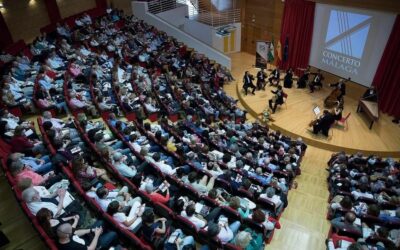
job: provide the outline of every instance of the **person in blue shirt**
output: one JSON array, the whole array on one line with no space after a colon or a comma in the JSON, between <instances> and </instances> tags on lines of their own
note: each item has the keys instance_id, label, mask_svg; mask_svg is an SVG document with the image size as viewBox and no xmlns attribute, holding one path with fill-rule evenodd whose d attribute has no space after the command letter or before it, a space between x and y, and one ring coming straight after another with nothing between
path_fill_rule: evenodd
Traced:
<instances>
[{"instance_id":1,"label":"person in blue shirt","mask_svg":"<svg viewBox=\"0 0 400 250\"><path fill-rule=\"evenodd\" d=\"M379 219L380 219L386 222L395 223L400 223L400 208L397 208L395 215L396 216L392 216L382 211L381 211L379 215Z\"/></svg>"},{"instance_id":2,"label":"person in blue shirt","mask_svg":"<svg viewBox=\"0 0 400 250\"><path fill-rule=\"evenodd\" d=\"M268 175L263 175L262 170L262 168L258 167L255 172L249 171L248 172L248 176L252 177L256 179L264 186L269 184L270 183L273 176L272 174Z\"/></svg>"},{"instance_id":3,"label":"person in blue shirt","mask_svg":"<svg viewBox=\"0 0 400 250\"><path fill-rule=\"evenodd\" d=\"M21 153L14 153L9 156L9 160L13 162L18 161L22 162L25 165L30 167L35 172L41 174L45 174L54 169L51 162L49 156L45 155L40 158L28 157Z\"/></svg>"}]
</instances>

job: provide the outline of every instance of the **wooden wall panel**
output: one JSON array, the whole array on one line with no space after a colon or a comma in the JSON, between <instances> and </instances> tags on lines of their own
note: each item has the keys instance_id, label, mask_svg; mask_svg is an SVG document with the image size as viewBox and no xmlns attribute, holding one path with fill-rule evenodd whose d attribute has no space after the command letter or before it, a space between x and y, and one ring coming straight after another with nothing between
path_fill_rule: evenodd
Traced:
<instances>
[{"instance_id":1,"label":"wooden wall panel","mask_svg":"<svg viewBox=\"0 0 400 250\"><path fill-rule=\"evenodd\" d=\"M240 4L242 12L242 30L243 28L242 37L242 51L249 52L247 53L255 54L255 40L269 40L273 39L276 43L280 37L281 20L283 15L283 11L284 3L280 0L242 0L241 4Z\"/></svg>"},{"instance_id":2,"label":"wooden wall panel","mask_svg":"<svg viewBox=\"0 0 400 250\"><path fill-rule=\"evenodd\" d=\"M46 25L50 22L47 14L47 10L45 5L42 0L3 0L4 7L1 11L8 26L14 41L21 39L23 39L27 42L31 42L39 33L40 28Z\"/></svg>"},{"instance_id":3,"label":"wooden wall panel","mask_svg":"<svg viewBox=\"0 0 400 250\"><path fill-rule=\"evenodd\" d=\"M95 0L57 0L57 4L60 10L60 13L62 18L69 17L69 16L77 14L85 10L92 9L96 7L96 3Z\"/></svg>"},{"instance_id":4,"label":"wooden wall panel","mask_svg":"<svg viewBox=\"0 0 400 250\"><path fill-rule=\"evenodd\" d=\"M125 14L129 15L133 14L132 11L131 0L109 0L109 6L113 6L111 7L118 9L123 10Z\"/></svg>"}]
</instances>

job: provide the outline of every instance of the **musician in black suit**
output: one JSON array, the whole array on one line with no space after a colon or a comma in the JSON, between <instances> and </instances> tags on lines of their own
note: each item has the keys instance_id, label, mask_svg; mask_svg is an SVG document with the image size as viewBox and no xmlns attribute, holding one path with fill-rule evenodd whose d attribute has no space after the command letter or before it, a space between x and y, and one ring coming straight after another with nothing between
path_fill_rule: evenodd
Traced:
<instances>
[{"instance_id":1,"label":"musician in black suit","mask_svg":"<svg viewBox=\"0 0 400 250\"><path fill-rule=\"evenodd\" d=\"M378 96L377 97L377 92L374 86L371 86L371 87L367 89L365 93L363 95L361 99L364 100L375 102L377 102Z\"/></svg>"},{"instance_id":2,"label":"musician in black suit","mask_svg":"<svg viewBox=\"0 0 400 250\"><path fill-rule=\"evenodd\" d=\"M275 111L278 105L282 105L284 102L284 93L281 85L278 85L277 90L275 91L271 91L271 92L276 95L271 99L269 101L269 106L271 109L273 114Z\"/></svg>"},{"instance_id":3,"label":"musician in black suit","mask_svg":"<svg viewBox=\"0 0 400 250\"><path fill-rule=\"evenodd\" d=\"M248 71L246 71L244 76L243 79L243 88L245 92L245 96L246 94L247 96L248 88L250 88L252 89L252 93L254 96L255 92L256 88L253 83L254 78L251 74L250 75Z\"/></svg>"},{"instance_id":4,"label":"musician in black suit","mask_svg":"<svg viewBox=\"0 0 400 250\"><path fill-rule=\"evenodd\" d=\"M286 88L292 88L293 80L293 72L292 68L289 68L286 73L285 77L284 78L284 85L282 85Z\"/></svg>"},{"instance_id":5,"label":"musician in black suit","mask_svg":"<svg viewBox=\"0 0 400 250\"><path fill-rule=\"evenodd\" d=\"M280 80L280 76L279 67L277 66L272 72L269 77L270 86L272 86L274 81L276 82L276 85L278 85Z\"/></svg>"},{"instance_id":6,"label":"musician in black suit","mask_svg":"<svg viewBox=\"0 0 400 250\"><path fill-rule=\"evenodd\" d=\"M317 119L314 123L313 126L313 133L316 134L317 134L321 131L323 135L328 136L329 134L329 130L331 126L335 121L335 119L334 115L327 110L324 110L322 116Z\"/></svg>"},{"instance_id":7,"label":"musician in black suit","mask_svg":"<svg viewBox=\"0 0 400 250\"><path fill-rule=\"evenodd\" d=\"M344 95L345 97L346 91L346 86L345 82L347 82L343 79L340 79L337 83L333 84L329 84L329 86L334 87L335 87L340 90L340 94L337 99L340 100ZM348 80L351 80L351 78L348 78Z\"/></svg>"},{"instance_id":8,"label":"musician in black suit","mask_svg":"<svg viewBox=\"0 0 400 250\"><path fill-rule=\"evenodd\" d=\"M316 73L314 78L309 85L310 91L312 93L314 92L315 88L315 87L319 87L322 88L322 79L323 77L319 69L318 69L317 73Z\"/></svg>"},{"instance_id":9,"label":"musician in black suit","mask_svg":"<svg viewBox=\"0 0 400 250\"><path fill-rule=\"evenodd\" d=\"M371 87L367 89L361 98L361 100L371 101L372 102L376 102L378 101L378 97L377 92L374 86L371 86ZM360 104L358 104L357 111L358 112L360 112L361 111Z\"/></svg>"},{"instance_id":10,"label":"musician in black suit","mask_svg":"<svg viewBox=\"0 0 400 250\"><path fill-rule=\"evenodd\" d=\"M266 84L265 80L267 76L263 68L261 68L259 72L257 74L257 89L260 90L262 89L265 90L265 86Z\"/></svg>"},{"instance_id":11,"label":"musician in black suit","mask_svg":"<svg viewBox=\"0 0 400 250\"><path fill-rule=\"evenodd\" d=\"M306 88L308 80L309 80L310 68L310 66L308 66L306 70L305 70L303 74L300 78L297 83L297 88Z\"/></svg>"}]
</instances>

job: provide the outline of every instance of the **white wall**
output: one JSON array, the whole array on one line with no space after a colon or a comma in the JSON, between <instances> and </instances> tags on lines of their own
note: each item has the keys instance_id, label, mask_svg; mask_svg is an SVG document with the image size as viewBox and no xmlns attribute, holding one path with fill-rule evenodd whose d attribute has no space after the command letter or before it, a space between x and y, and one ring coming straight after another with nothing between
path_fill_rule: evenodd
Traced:
<instances>
[{"instance_id":1,"label":"white wall","mask_svg":"<svg viewBox=\"0 0 400 250\"><path fill-rule=\"evenodd\" d=\"M187 33L170 24L159 17L148 12L148 7L146 2L132 1L132 6L133 14L138 18L143 20L147 23L156 27L156 28L165 32L169 35L175 37L179 41L183 42L188 46L195 49L198 52L204 54L209 58L230 69L231 69L231 59L223 53L211 47L205 43L200 41L194 37Z\"/></svg>"},{"instance_id":2,"label":"white wall","mask_svg":"<svg viewBox=\"0 0 400 250\"><path fill-rule=\"evenodd\" d=\"M186 19L185 22L184 26L184 30L185 32L190 34L196 38L213 47L219 50L218 48L213 46L213 32L212 27L194 20Z\"/></svg>"},{"instance_id":3,"label":"white wall","mask_svg":"<svg viewBox=\"0 0 400 250\"><path fill-rule=\"evenodd\" d=\"M181 25L185 24L185 22L187 18L184 17L188 15L188 6L186 5L182 5L178 7L171 10L165 11L157 14L157 16L175 26L178 27Z\"/></svg>"}]
</instances>

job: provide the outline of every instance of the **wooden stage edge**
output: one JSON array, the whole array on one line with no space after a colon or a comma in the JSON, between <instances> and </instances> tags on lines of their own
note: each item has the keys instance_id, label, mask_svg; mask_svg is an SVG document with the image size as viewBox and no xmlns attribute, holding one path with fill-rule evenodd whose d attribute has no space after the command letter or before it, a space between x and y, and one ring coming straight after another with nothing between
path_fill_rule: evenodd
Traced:
<instances>
[{"instance_id":1,"label":"wooden stage edge","mask_svg":"<svg viewBox=\"0 0 400 250\"><path fill-rule=\"evenodd\" d=\"M294 133L280 126L278 126L272 122L267 123L262 121L263 120L259 118L261 114L258 113L243 99L241 91L240 84L236 84L236 90L238 98L240 102L248 112L251 115L261 123L267 125L274 130L280 130L284 135L289 136L293 138L301 137L306 144L311 145L315 147L335 152L344 151L347 153L352 154L359 152L368 155L374 154L383 157L391 157L400 158L400 151L377 151L357 149L357 148L339 146L331 143L325 139L312 138L312 134L310 137ZM315 137L321 137L316 135Z\"/></svg>"}]
</instances>

